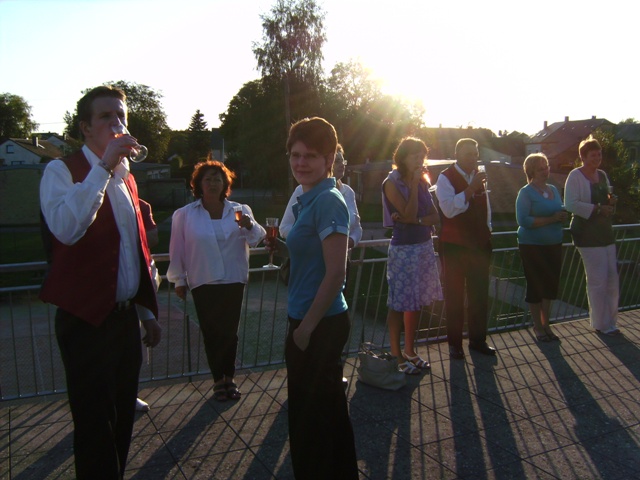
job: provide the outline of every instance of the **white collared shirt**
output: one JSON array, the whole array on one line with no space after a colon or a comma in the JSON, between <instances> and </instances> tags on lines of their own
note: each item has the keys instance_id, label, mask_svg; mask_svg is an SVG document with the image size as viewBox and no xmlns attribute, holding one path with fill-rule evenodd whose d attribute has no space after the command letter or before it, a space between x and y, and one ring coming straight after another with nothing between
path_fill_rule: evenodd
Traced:
<instances>
[{"instance_id":1,"label":"white collared shirt","mask_svg":"<svg viewBox=\"0 0 640 480\"><path fill-rule=\"evenodd\" d=\"M206 284L248 283L249 246L256 246L266 234L265 229L254 220L252 212L248 205L242 205L243 213L250 216L254 223L252 229L240 228L236 222L233 207L241 204L225 200L221 219L212 219L200 199L177 210L173 213L170 246L170 263L167 273L167 279L178 286L188 285L191 289Z\"/></svg>"},{"instance_id":2,"label":"white collared shirt","mask_svg":"<svg viewBox=\"0 0 640 480\"><path fill-rule=\"evenodd\" d=\"M82 238L95 219L98 210L102 204L106 193L108 192L116 223L120 234L120 249L116 295L116 301L123 301L133 298L137 293L140 281L139 239L136 215L131 197L123 179L129 174L128 162L126 158L115 167L113 177L103 168L98 165L101 159L85 145L82 150L92 168L83 182L74 184L69 170L62 160L52 160L45 169L40 186L41 207L48 226L53 235L63 244L72 245Z\"/></svg>"},{"instance_id":3,"label":"white collared shirt","mask_svg":"<svg viewBox=\"0 0 640 480\"><path fill-rule=\"evenodd\" d=\"M440 174L437 179L435 192L438 200L439 207L444 215L448 218L452 218L468 210L469 204L466 199L464 191L456 194L453 186L449 180L445 175ZM461 174L469 185L475 176L475 170L469 175L455 163L454 168ZM488 192L485 196L487 205L487 224L490 231L492 231L491 216L491 211Z\"/></svg>"},{"instance_id":4,"label":"white collared shirt","mask_svg":"<svg viewBox=\"0 0 640 480\"><path fill-rule=\"evenodd\" d=\"M349 236L353 241L355 247L359 243L363 235L363 231L358 210L354 191L349 185L342 183L340 188L336 187L342 194L349 211ZM298 197L303 194L302 186L298 185L291 196L279 225L279 231L281 236L286 239L295 221L295 219L292 208L297 202Z\"/></svg>"}]
</instances>

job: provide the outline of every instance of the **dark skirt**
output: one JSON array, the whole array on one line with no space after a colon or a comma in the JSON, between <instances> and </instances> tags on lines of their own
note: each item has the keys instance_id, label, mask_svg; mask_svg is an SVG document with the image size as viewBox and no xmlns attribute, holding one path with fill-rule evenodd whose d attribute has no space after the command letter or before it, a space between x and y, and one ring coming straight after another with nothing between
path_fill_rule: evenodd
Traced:
<instances>
[{"instance_id":1,"label":"dark skirt","mask_svg":"<svg viewBox=\"0 0 640 480\"><path fill-rule=\"evenodd\" d=\"M557 298L562 261L562 244L544 245L537 245L519 244L519 248L525 276L527 283L526 297L525 299L527 303L539 303L544 299L552 300Z\"/></svg>"}]
</instances>

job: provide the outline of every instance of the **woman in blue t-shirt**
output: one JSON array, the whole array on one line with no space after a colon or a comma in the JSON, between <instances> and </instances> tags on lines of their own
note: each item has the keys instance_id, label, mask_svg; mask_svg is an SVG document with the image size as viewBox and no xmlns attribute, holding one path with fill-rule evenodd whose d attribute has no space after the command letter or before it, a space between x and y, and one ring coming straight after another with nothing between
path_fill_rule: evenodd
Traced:
<instances>
[{"instance_id":1,"label":"woman in blue t-shirt","mask_svg":"<svg viewBox=\"0 0 640 480\"><path fill-rule=\"evenodd\" d=\"M293 207L295 221L286 239L290 260L290 274L288 286L288 307L289 327L285 348L285 354L288 377L288 405L290 448L294 474L297 479L359 479L354 440L343 384L342 350L349 336L350 322L345 299L343 295L349 234L349 211L332 175L332 170L337 148L337 137L334 127L324 119L315 117L301 120L291 127L287 143L290 165L293 175L304 191Z\"/></svg>"},{"instance_id":2,"label":"woman in blue t-shirt","mask_svg":"<svg viewBox=\"0 0 640 480\"><path fill-rule=\"evenodd\" d=\"M547 342L559 339L551 329L549 321L551 303L557 296L562 260L562 248L563 224L568 218L559 193L556 187L547 183L550 173L547 157L542 153L536 153L528 156L525 160L523 166L527 178L528 184L520 189L516 201L516 218L519 226L517 231L518 241L527 287L525 299L529 306L534 325L534 332L538 341Z\"/></svg>"}]
</instances>

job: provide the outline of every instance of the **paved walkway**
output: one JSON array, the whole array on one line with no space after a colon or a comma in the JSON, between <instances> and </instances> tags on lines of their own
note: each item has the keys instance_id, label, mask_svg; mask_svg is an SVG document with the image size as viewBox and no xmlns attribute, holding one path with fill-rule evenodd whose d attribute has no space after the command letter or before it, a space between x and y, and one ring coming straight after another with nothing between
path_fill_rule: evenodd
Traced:
<instances>
[{"instance_id":1,"label":"paved walkway","mask_svg":"<svg viewBox=\"0 0 640 480\"><path fill-rule=\"evenodd\" d=\"M407 386L398 392L380 391L357 382L353 359L349 359L344 373L350 380L348 391L361 479L626 479L640 478L640 309L620 315L621 336L608 338L592 332L587 320L572 321L555 326L563 341L546 344L535 343L530 329L493 335L489 340L500 350L496 359L470 353L464 361L449 360L446 344L423 346L418 350L432 362L432 373L410 378ZM238 376L244 396L238 403L210 401L212 381L200 376L191 383L180 381L141 384L141 396L152 404L152 411L137 418L126 479L292 479L287 436L286 389L286 370L259 371ZM72 424L65 397L0 403L0 479L73 479Z\"/></svg>"}]
</instances>

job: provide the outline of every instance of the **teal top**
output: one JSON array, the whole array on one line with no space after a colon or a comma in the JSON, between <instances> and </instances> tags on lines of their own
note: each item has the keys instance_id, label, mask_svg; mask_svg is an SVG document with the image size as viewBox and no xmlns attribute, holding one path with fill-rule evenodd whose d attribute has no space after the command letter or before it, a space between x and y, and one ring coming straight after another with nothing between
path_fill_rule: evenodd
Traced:
<instances>
[{"instance_id":1,"label":"teal top","mask_svg":"<svg viewBox=\"0 0 640 480\"><path fill-rule=\"evenodd\" d=\"M547 184L553 193L553 198L546 198L534 187L529 184L520 189L516 201L516 218L519 226L517 231L518 243L532 245L550 245L562 243L563 231L563 226L561 222L557 222L534 228L533 225L535 217L548 217L563 209L562 201L559 192L555 186Z\"/></svg>"},{"instance_id":2,"label":"teal top","mask_svg":"<svg viewBox=\"0 0 640 480\"><path fill-rule=\"evenodd\" d=\"M322 248L322 241L331 234L338 233L349 236L349 212L343 197L337 188L335 178L326 178L310 190L297 198L298 202L293 207L295 221L286 239L290 257L290 274L288 288L288 314L291 318L302 320L313 302L326 272ZM348 307L341 289L324 316L330 316L345 312Z\"/></svg>"}]
</instances>

